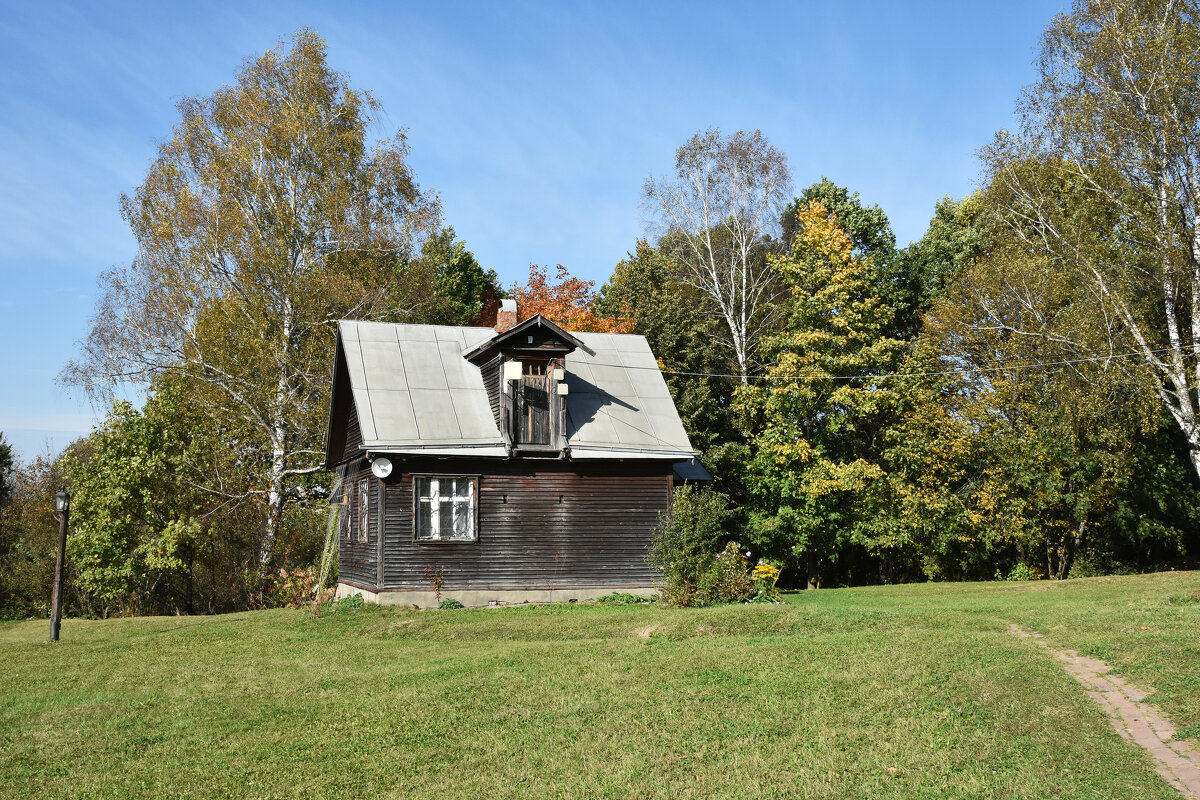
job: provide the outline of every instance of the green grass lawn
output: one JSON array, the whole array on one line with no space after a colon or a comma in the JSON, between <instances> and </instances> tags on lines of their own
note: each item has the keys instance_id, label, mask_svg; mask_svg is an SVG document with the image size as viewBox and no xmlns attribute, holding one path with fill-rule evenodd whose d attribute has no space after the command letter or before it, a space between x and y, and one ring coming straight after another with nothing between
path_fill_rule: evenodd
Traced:
<instances>
[{"instance_id":1,"label":"green grass lawn","mask_svg":"<svg viewBox=\"0 0 1200 800\"><path fill-rule=\"evenodd\" d=\"M1007 632L1010 621L1045 634L1050 644L1100 656L1145 688L1191 739L1200 738L1200 605L1186 594L1200 588L1200 572L1057 583L921 585L799 593L782 606L744 606L697 610L585 605L435 612L364 609L313 618L292 610L209 617L65 622L62 642L50 645L47 621L0 624L0 797L195 797L494 798L512 797L1047 798L1177 798L1137 748L1118 737L1076 683L1034 645Z\"/></svg>"}]
</instances>

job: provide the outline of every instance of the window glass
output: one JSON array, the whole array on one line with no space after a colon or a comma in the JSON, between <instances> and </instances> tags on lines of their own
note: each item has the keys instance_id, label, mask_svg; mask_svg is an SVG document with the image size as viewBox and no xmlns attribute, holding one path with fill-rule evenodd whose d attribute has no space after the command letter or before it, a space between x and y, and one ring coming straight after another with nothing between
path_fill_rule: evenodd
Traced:
<instances>
[{"instance_id":1,"label":"window glass","mask_svg":"<svg viewBox=\"0 0 1200 800\"><path fill-rule=\"evenodd\" d=\"M475 478L464 476L416 476L415 536L418 540L433 541L447 540L454 541L475 541Z\"/></svg>"},{"instance_id":2,"label":"window glass","mask_svg":"<svg viewBox=\"0 0 1200 800\"><path fill-rule=\"evenodd\" d=\"M371 528L371 489L365 478L359 480L359 541L363 542L367 541L367 535Z\"/></svg>"},{"instance_id":3,"label":"window glass","mask_svg":"<svg viewBox=\"0 0 1200 800\"><path fill-rule=\"evenodd\" d=\"M369 481L365 478L360 480L359 485L359 494L358 541L367 543L369 535L369 522L370 518L369 507Z\"/></svg>"}]
</instances>

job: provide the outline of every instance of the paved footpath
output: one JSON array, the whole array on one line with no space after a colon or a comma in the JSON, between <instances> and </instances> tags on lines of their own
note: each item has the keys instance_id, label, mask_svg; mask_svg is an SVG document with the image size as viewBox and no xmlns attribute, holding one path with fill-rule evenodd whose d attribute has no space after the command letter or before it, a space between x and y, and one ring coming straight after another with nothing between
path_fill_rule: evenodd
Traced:
<instances>
[{"instance_id":1,"label":"paved footpath","mask_svg":"<svg viewBox=\"0 0 1200 800\"><path fill-rule=\"evenodd\" d=\"M1200 751L1187 742L1174 740L1175 728L1164 716L1144 701L1148 695L1110 672L1112 668L1101 660L1085 657L1072 650L1056 650L1044 641L1041 634L1028 632L1015 624L1010 624L1010 631L1031 641L1052 656L1086 689L1087 693L1105 712L1117 733L1144 748L1154 760L1158 773L1189 800L1200 800Z\"/></svg>"}]
</instances>

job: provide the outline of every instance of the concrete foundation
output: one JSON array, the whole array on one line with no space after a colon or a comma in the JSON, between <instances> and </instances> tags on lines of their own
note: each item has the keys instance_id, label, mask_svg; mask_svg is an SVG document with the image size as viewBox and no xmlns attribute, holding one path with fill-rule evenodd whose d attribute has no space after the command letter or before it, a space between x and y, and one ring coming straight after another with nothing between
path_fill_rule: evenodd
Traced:
<instances>
[{"instance_id":1,"label":"concrete foundation","mask_svg":"<svg viewBox=\"0 0 1200 800\"><path fill-rule=\"evenodd\" d=\"M442 599L454 599L468 607L483 607L495 605L513 605L531 603L557 603L592 600L607 595L620 592L645 597L651 596L657 592L656 587L581 587L571 588L508 590L472 589L468 590L444 590L441 594ZM385 606L414 606L420 608L435 608L438 602L435 592L428 590L388 590L373 592L339 582L335 595L337 599L361 594L364 602L374 603Z\"/></svg>"}]
</instances>

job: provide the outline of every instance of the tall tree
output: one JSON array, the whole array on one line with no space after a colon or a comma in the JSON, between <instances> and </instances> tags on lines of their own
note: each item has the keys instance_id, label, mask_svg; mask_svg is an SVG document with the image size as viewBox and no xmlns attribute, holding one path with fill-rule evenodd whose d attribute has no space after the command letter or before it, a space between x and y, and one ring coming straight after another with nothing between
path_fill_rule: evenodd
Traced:
<instances>
[{"instance_id":1,"label":"tall tree","mask_svg":"<svg viewBox=\"0 0 1200 800\"><path fill-rule=\"evenodd\" d=\"M857 193L838 185L825 176L819 181L805 188L785 209L780 220L784 246L789 249L799 230L800 224L797 212L814 202L819 202L828 212L836 217L840 228L849 236L856 255L873 257L877 262L889 260L896 248L896 238L886 214L878 205L865 206Z\"/></svg>"},{"instance_id":2,"label":"tall tree","mask_svg":"<svg viewBox=\"0 0 1200 800\"><path fill-rule=\"evenodd\" d=\"M936 298L944 294L953 280L976 259L989 251L998 238L1008 238L999 229L1003 227L993 208L986 203L982 192L978 191L957 201L947 195L938 201L926 232L920 240L903 249L897 256L904 262L903 271L912 277L918 288L918 311L924 312Z\"/></svg>"},{"instance_id":3,"label":"tall tree","mask_svg":"<svg viewBox=\"0 0 1200 800\"><path fill-rule=\"evenodd\" d=\"M7 502L12 492L12 481L15 461L11 445L4 441L3 432L0 432L0 509Z\"/></svg>"},{"instance_id":4,"label":"tall tree","mask_svg":"<svg viewBox=\"0 0 1200 800\"><path fill-rule=\"evenodd\" d=\"M709 296L724 322L743 383L754 368L754 356L759 338L772 322L772 301L779 290L777 278L765 258L772 247L771 236L778 233L779 217L789 192L791 179L786 156L770 144L760 131L738 132L725 137L715 128L694 135L676 151L674 174L667 178L647 178L642 191L648 208L663 226L665 235L659 241L681 265L682 278Z\"/></svg>"},{"instance_id":5,"label":"tall tree","mask_svg":"<svg viewBox=\"0 0 1200 800\"><path fill-rule=\"evenodd\" d=\"M628 333L632 328L632 320L619 316L602 316L595 311L596 294L593 281L588 281L571 275L567 268L561 265L556 266L556 281L550 279L546 268L538 265L531 265L529 279L525 284L512 286L511 293L516 302L521 321L539 314L571 331L617 333Z\"/></svg>"},{"instance_id":6,"label":"tall tree","mask_svg":"<svg viewBox=\"0 0 1200 800\"><path fill-rule=\"evenodd\" d=\"M919 275L910 270L912 263L897 251L895 235L884 211L878 205L866 206L857 194L824 178L809 186L787 207L782 217L783 241L788 249L797 234L799 225L797 211L819 202L837 221L837 225L849 236L855 255L869 259L870 281L875 291L893 311L893 329L890 334L906 340L914 338L920 329L919 313L922 305L922 284Z\"/></svg>"},{"instance_id":7,"label":"tall tree","mask_svg":"<svg viewBox=\"0 0 1200 800\"><path fill-rule=\"evenodd\" d=\"M665 371L666 382L692 444L701 452L705 465L714 473L722 490L737 497L741 493L730 484L745 458L740 438L728 411L738 381L725 376L731 372L730 351L718 343L719 318L709 297L694 287L680 281L678 264L668 251L641 240L627 257L618 263L611 278L604 284L594 305L598 314L631 319L633 333L644 335Z\"/></svg>"},{"instance_id":8,"label":"tall tree","mask_svg":"<svg viewBox=\"0 0 1200 800\"><path fill-rule=\"evenodd\" d=\"M790 288L782 330L764 341L764 351L773 358L762 385L742 388L740 395L755 452L750 471L756 502L750 517L751 528L760 545L797 559L814 586L851 543L863 520L861 498L884 473L879 463L880 438L897 398L881 374L893 372L906 345L888 334L894 313L872 288L869 259L856 255L852 240L819 201L798 210L798 232L789 254L772 262Z\"/></svg>"},{"instance_id":9,"label":"tall tree","mask_svg":"<svg viewBox=\"0 0 1200 800\"><path fill-rule=\"evenodd\" d=\"M207 495L188 484L194 470L184 466L199 453L203 455L211 446L174 423L182 410L175 393L160 386L140 413L126 401L117 401L104 421L85 440L62 456L61 465L73 490L74 530L69 542L70 555L78 570L77 584L98 606L136 613L168 612L181 609L192 613L191 580L172 580L187 573L203 531L201 521Z\"/></svg>"},{"instance_id":10,"label":"tall tree","mask_svg":"<svg viewBox=\"0 0 1200 800\"><path fill-rule=\"evenodd\" d=\"M448 325L470 325L480 317L488 300L503 295L496 273L492 270L484 270L464 241L457 239L454 229L448 226L423 242L420 254L405 267L395 285L393 304L400 309L412 309L403 315L406 322Z\"/></svg>"},{"instance_id":11,"label":"tall tree","mask_svg":"<svg viewBox=\"0 0 1200 800\"><path fill-rule=\"evenodd\" d=\"M1044 34L1039 80L1026 93L1021 108L1023 128L1019 136L1001 134L987 153L994 189L1008 210L1014 231L1033 249L1086 284L1100 314L1114 322L1113 350L1135 349L1144 368L1139 373L1188 441L1193 469L1200 476L1200 142L1200 7L1194 0L1077 0L1070 12L1057 17Z\"/></svg>"},{"instance_id":12,"label":"tall tree","mask_svg":"<svg viewBox=\"0 0 1200 800\"><path fill-rule=\"evenodd\" d=\"M102 395L117 381L147 382L164 375L179 376L205 397L251 458L245 463L253 479L245 497L265 501L258 562L265 566L271 559L287 503L299 477L321 470L320 438L328 395L329 367L337 318L387 313L380 307L398 268L420 238L436 224L438 203L422 195L406 162L407 146L402 132L371 147L366 134L380 107L370 94L356 90L327 64L324 41L313 31L300 30L291 41L245 62L234 84L205 97L184 98L178 105L181 118L133 195L122 197L122 212L139 243L135 261L101 277L101 297L81 359L67 366L65 380Z\"/></svg>"},{"instance_id":13,"label":"tall tree","mask_svg":"<svg viewBox=\"0 0 1200 800\"><path fill-rule=\"evenodd\" d=\"M1196 496L1162 432L1163 418L1156 401L1103 359L1081 360L1072 354L1102 342L1107 331L1095 318L1088 286L1012 240L967 265L927 314L927 327L917 348L925 376L902 422L887 435L885 458L894 499L891 524L917 545L928 577L987 577L998 561L1011 563L1014 556L1058 578L1067 576L1077 555L1093 541L1114 544L1135 538L1169 556L1182 540ZM1141 518L1131 529L1130 516Z\"/></svg>"}]
</instances>

